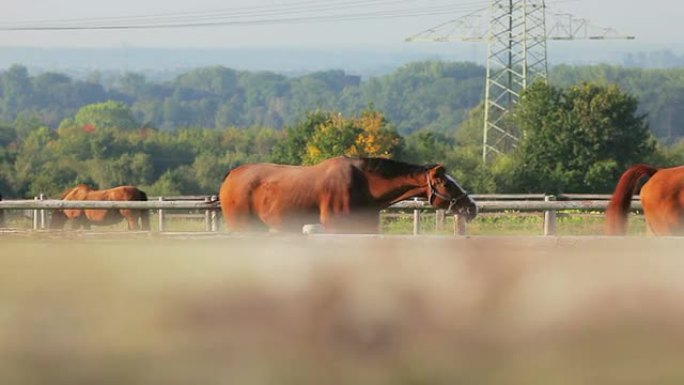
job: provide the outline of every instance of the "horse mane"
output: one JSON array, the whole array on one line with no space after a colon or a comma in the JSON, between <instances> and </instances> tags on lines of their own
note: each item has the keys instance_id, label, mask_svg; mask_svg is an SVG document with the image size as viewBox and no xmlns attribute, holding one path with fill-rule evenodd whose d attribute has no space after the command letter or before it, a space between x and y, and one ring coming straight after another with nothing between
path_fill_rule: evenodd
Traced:
<instances>
[{"instance_id":1,"label":"horse mane","mask_svg":"<svg viewBox=\"0 0 684 385\"><path fill-rule=\"evenodd\" d=\"M147 194L143 191L137 188L135 189L136 193L135 196L135 200L143 201L147 201L148 199Z\"/></svg>"},{"instance_id":2,"label":"horse mane","mask_svg":"<svg viewBox=\"0 0 684 385\"><path fill-rule=\"evenodd\" d=\"M633 195L637 193L643 183L642 178L651 178L659 169L643 164L638 164L631 167L623 173L618 182L606 210L606 233L610 235L618 235L626 233L627 214L630 209Z\"/></svg>"},{"instance_id":3,"label":"horse mane","mask_svg":"<svg viewBox=\"0 0 684 385\"><path fill-rule=\"evenodd\" d=\"M400 161L385 158L367 157L362 157L360 158L354 158L360 160L360 169L366 172L379 175L389 179L410 174L415 174L424 172L437 165L415 165Z\"/></svg>"}]
</instances>

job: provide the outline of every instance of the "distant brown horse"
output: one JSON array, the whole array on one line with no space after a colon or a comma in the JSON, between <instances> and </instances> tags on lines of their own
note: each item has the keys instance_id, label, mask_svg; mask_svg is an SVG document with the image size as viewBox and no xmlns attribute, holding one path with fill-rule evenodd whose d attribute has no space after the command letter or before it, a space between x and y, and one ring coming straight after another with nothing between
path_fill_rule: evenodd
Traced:
<instances>
[{"instance_id":1,"label":"distant brown horse","mask_svg":"<svg viewBox=\"0 0 684 385\"><path fill-rule=\"evenodd\" d=\"M302 225L320 223L327 232L376 233L379 229L379 211L394 203L413 197L427 198L430 204L436 207L452 209L470 219L476 216L477 208L474 202L441 165L420 166L381 158L362 158L336 157L312 166L293 166L264 163L242 165L230 171L224 178L219 195L222 212L228 229L232 231L242 231L265 226L276 231L302 232Z\"/></svg>"},{"instance_id":2,"label":"distant brown horse","mask_svg":"<svg viewBox=\"0 0 684 385\"><path fill-rule=\"evenodd\" d=\"M606 233L612 235L625 234L626 230L627 217L631 204L632 197L641 185L640 197L648 230L652 235L684 235L684 166L660 169L639 163L625 171L618 182L606 212Z\"/></svg>"},{"instance_id":3,"label":"distant brown horse","mask_svg":"<svg viewBox=\"0 0 684 385\"><path fill-rule=\"evenodd\" d=\"M139 229L146 230L150 230L149 214L147 210L125 209L64 209L60 210L53 210L52 218L50 227L56 229L62 229L67 220L72 220L72 224L74 228L82 227L88 229L92 224L99 225L110 225L118 223L125 218L128 221L128 230L135 230ZM80 184L75 187L65 192L60 199L65 200L123 201L147 201L147 195L142 191L132 186L121 186L103 190L94 190L84 184Z\"/></svg>"}]
</instances>

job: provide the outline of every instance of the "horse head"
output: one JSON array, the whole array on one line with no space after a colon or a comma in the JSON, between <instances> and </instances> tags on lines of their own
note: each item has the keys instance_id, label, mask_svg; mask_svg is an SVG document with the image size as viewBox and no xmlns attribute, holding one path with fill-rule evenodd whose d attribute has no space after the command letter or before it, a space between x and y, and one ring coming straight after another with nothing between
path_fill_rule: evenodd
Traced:
<instances>
[{"instance_id":1,"label":"horse head","mask_svg":"<svg viewBox=\"0 0 684 385\"><path fill-rule=\"evenodd\" d=\"M478 212L477 206L467 193L455 180L455 179L446 173L446 169L441 165L436 165L426 169L427 189L427 194L428 201L432 206L443 209L447 209L447 212L454 212L465 217L468 222L476 217Z\"/></svg>"}]
</instances>

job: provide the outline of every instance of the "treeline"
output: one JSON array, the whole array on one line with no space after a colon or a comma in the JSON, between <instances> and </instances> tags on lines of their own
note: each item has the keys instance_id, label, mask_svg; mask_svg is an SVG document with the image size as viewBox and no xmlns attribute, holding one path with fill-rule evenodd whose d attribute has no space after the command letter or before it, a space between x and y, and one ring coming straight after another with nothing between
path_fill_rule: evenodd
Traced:
<instances>
[{"instance_id":1,"label":"treeline","mask_svg":"<svg viewBox=\"0 0 684 385\"><path fill-rule=\"evenodd\" d=\"M254 72L238 71L223 67L200 68L183 74L168 82L148 82L142 74L128 73L112 81L110 87L105 88L94 75L90 80L75 80L61 74L47 73L31 76L25 67L15 65L0 74L0 121L11 122L19 115L37 114L47 127L55 127L65 118L71 116L84 105L111 100L123 102L130 107L137 121L146 126L168 131L184 128L215 128L263 126L280 129L295 122L311 110L335 110L349 115L372 104L395 122L403 135L424 128L449 131L464 119L468 109L478 104L482 97L484 69L473 64L459 63L425 62L408 65L388 76L363 81L360 77L333 70L292 77L269 72Z\"/></svg>"},{"instance_id":2,"label":"treeline","mask_svg":"<svg viewBox=\"0 0 684 385\"><path fill-rule=\"evenodd\" d=\"M404 135L423 130L446 133L451 132L467 118L468 111L477 106L483 98L485 68L471 63L420 62L406 65L387 75L365 79L336 70L318 72L292 77L270 72L239 71L223 67L199 68L180 75L171 81L159 82L148 81L143 74L128 73L107 80L107 86L103 85L96 72L86 80L74 79L59 73L29 74L26 68L16 65L0 73L0 122L12 123L19 116L37 115L47 127L56 128L62 120L72 116L83 106L109 100L119 101L129 106L137 122L142 126L168 131L186 128L219 128L260 126L280 129L294 123L308 112L318 110L338 111L347 115L355 113L370 105L383 112L387 119L394 122L399 133ZM551 69L550 84L565 87L584 81L602 84L615 84L639 100L639 113L646 115L651 130L662 142L673 143L684 137L684 69L645 69L601 65L597 66L558 66Z\"/></svg>"},{"instance_id":3,"label":"treeline","mask_svg":"<svg viewBox=\"0 0 684 385\"><path fill-rule=\"evenodd\" d=\"M151 195L216 194L223 177L232 168L248 162L272 162L294 164L313 164L335 155L400 157L407 156L406 143L393 125L377 110L365 109L356 115L344 116L337 112L315 112L308 114L299 122L282 130L268 127L213 129L183 129L167 132L151 128L139 127L129 107L120 102L109 101L84 106L71 118L64 119L56 131L47 127L36 117L28 119L17 118L12 125L0 126L0 191L6 197L31 197L42 193L54 198L66 189L78 183L86 183L97 188L105 188L125 184L137 185Z\"/></svg>"},{"instance_id":4,"label":"treeline","mask_svg":"<svg viewBox=\"0 0 684 385\"><path fill-rule=\"evenodd\" d=\"M673 100L654 96L641 100L633 89L645 93L646 78L661 73L657 82L668 83L672 98L676 98L680 72L642 71L638 80L617 75L627 71L612 67L595 67L582 77L566 66L555 71L567 78L568 85L556 88L539 84L529 88L511 117L524 134L516 150L482 165L481 68L469 64L415 63L385 77L364 81L334 70L291 79L270 73L250 74L217 67L192 71L167 84L150 84L138 74L123 75L116 87L106 88L92 80L74 80L59 74L28 75L24 67L16 66L0 74L3 122L0 126L0 192L6 197L30 197L43 192L52 198L77 183L88 183L100 189L128 183L139 186L152 195L211 194L217 191L223 175L234 166L249 162L272 162L292 164L311 164L335 155L385 156L416 163L444 163L456 179L473 192L609 192L621 172L631 163L648 162L661 166L684 163L684 145L676 140L682 134L673 128L667 140L655 138L643 105L674 106ZM262 87L247 87L248 79L261 79ZM589 83L580 81L591 74L599 79ZM675 122L673 110L663 122ZM96 102L80 104L90 97ZM217 116L227 119L218 125ZM349 105L339 105L340 100L347 100ZM154 95L168 95L161 101ZM177 120L164 120L173 115Z\"/></svg>"}]
</instances>

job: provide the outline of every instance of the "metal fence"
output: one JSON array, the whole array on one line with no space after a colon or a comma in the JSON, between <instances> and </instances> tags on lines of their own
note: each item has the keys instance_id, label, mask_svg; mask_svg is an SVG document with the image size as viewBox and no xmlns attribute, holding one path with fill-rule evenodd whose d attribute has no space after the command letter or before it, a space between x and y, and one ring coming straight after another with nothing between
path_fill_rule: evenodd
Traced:
<instances>
[{"instance_id":1,"label":"metal fence","mask_svg":"<svg viewBox=\"0 0 684 385\"><path fill-rule=\"evenodd\" d=\"M556 195L534 194L482 194L470 196L476 201L480 213L531 212L543 213L543 222L541 231L545 235L556 235L558 211L590 211L605 212L612 195L608 194L566 194ZM398 203L390 207L389 210L413 210L413 234L418 234L421 224L421 211L430 210L436 211L435 220L443 222L446 218L445 214L433 208L424 200L406 200ZM467 233L467 224L464 218L454 214L453 218L454 234L463 235ZM632 200L632 211L638 211L642 208L637 196Z\"/></svg>"},{"instance_id":2,"label":"metal fence","mask_svg":"<svg viewBox=\"0 0 684 385\"><path fill-rule=\"evenodd\" d=\"M197 219L203 219L205 223L205 231L219 231L218 217L219 203L216 196L198 196L154 197L147 201L70 201L47 199L42 195L31 200L0 200L0 221L5 210L22 210L30 216L35 230L47 228L47 211L57 209L139 209L155 211L158 218L158 231L165 231L167 218L180 216ZM558 211L605 211L611 195L595 194L564 194L560 195L528 194L488 194L484 195L472 195L481 213L502 212L543 212L543 235L555 235L557 215ZM419 234L421 222L421 212L429 211L435 213L435 220L444 223L448 217L443 210L435 210L424 200L413 199L400 202L383 211L387 213L397 212L413 216L413 234ZM454 234L467 234L467 226L464 219L453 215ZM641 210L641 204L636 198L632 206L632 210ZM187 213L177 214L183 210ZM0 228L5 225L0 222Z\"/></svg>"}]
</instances>

